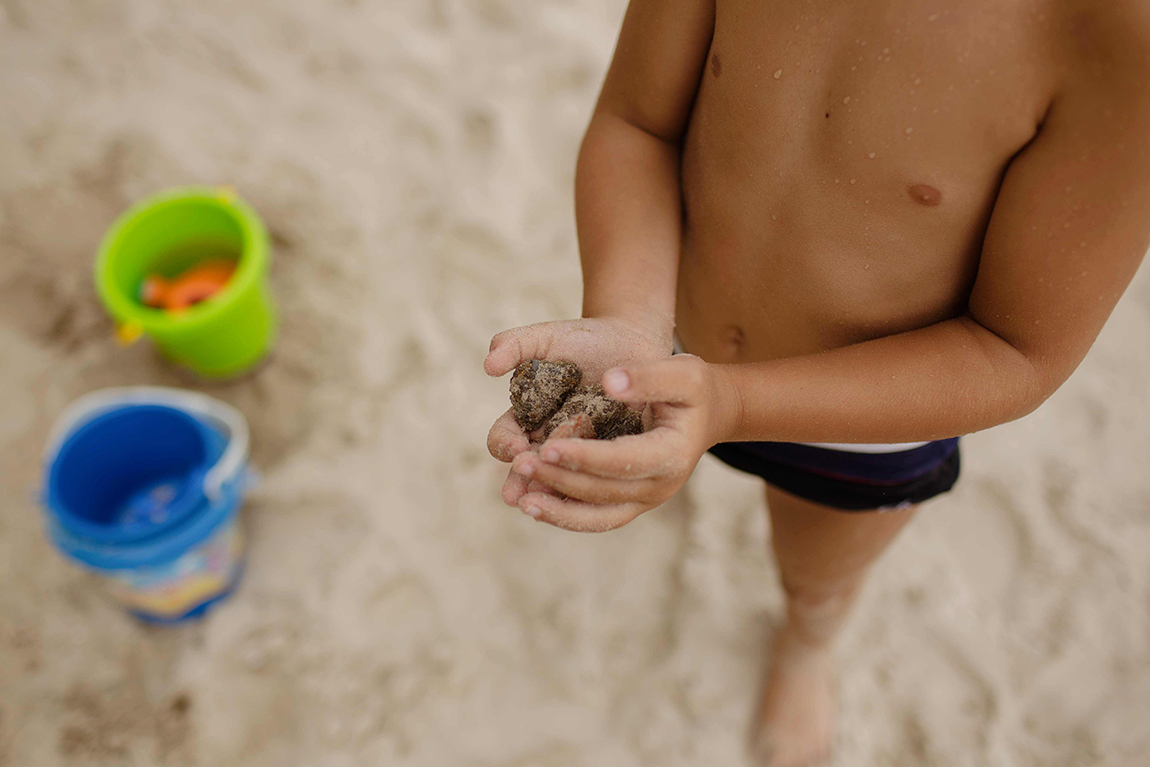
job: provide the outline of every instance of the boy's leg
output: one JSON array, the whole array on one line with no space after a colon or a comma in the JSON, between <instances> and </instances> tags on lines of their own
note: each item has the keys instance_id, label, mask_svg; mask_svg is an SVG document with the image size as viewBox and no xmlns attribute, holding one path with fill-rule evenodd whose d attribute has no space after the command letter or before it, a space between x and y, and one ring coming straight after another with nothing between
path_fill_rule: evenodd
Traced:
<instances>
[{"instance_id":1,"label":"boy's leg","mask_svg":"<svg viewBox=\"0 0 1150 767\"><path fill-rule=\"evenodd\" d=\"M916 507L886 512L844 512L804 500L767 485L767 495L772 531L772 546L778 564L787 604L786 623L776 637L773 655L766 677L753 730L752 746L761 763L773 767L795 767L816 763L828 754L832 739L835 713L833 664L829 651L865 578L866 571L915 513Z\"/></svg>"}]
</instances>

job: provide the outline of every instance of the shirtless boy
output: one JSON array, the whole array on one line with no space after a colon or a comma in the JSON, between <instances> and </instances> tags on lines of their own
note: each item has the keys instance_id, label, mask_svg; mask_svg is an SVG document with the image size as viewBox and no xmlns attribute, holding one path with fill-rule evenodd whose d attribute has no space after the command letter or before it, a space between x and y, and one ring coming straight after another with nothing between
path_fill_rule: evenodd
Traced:
<instances>
[{"instance_id":1,"label":"shirtless boy","mask_svg":"<svg viewBox=\"0 0 1150 767\"><path fill-rule=\"evenodd\" d=\"M957 436L1022 417L1049 397L1082 360L1143 258L1150 232L1150 4L1127 0L633 0L578 160L576 209L585 287L582 319L509 330L495 337L484 368L496 376L531 358L573 359L602 380L608 394L632 403L651 403L654 429L612 441L553 440L534 451L508 415L494 425L488 444L495 457L513 463L503 498L539 520L580 532L616 528L673 496L706 450L765 479L775 555L787 597L787 622L776 639L751 742L763 765L806 765L825 757L832 739L834 710L831 646L870 566L927 498L950 489L958 473ZM675 340L688 354L670 356Z\"/></svg>"}]
</instances>

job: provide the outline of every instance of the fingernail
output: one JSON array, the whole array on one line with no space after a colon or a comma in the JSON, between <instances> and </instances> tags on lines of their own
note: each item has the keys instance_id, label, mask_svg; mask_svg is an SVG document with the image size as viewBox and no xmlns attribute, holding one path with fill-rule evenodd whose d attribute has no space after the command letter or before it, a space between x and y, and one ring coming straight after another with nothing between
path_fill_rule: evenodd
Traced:
<instances>
[{"instance_id":1,"label":"fingernail","mask_svg":"<svg viewBox=\"0 0 1150 767\"><path fill-rule=\"evenodd\" d=\"M619 370L612 370L607 373L604 380L604 384L605 388L617 394L625 392L629 385L629 378L626 372Z\"/></svg>"},{"instance_id":2,"label":"fingernail","mask_svg":"<svg viewBox=\"0 0 1150 767\"><path fill-rule=\"evenodd\" d=\"M556 464L559 462L560 456L557 450L553 449L548 449L543 451L541 456L543 461L550 464Z\"/></svg>"},{"instance_id":3,"label":"fingernail","mask_svg":"<svg viewBox=\"0 0 1150 767\"><path fill-rule=\"evenodd\" d=\"M525 513L533 518L537 519L541 516L542 512L540 508L536 506L529 506L525 511Z\"/></svg>"},{"instance_id":4,"label":"fingernail","mask_svg":"<svg viewBox=\"0 0 1150 767\"><path fill-rule=\"evenodd\" d=\"M528 461L521 461L516 469L517 473L521 474L524 478L531 478L535 471L534 467Z\"/></svg>"}]
</instances>

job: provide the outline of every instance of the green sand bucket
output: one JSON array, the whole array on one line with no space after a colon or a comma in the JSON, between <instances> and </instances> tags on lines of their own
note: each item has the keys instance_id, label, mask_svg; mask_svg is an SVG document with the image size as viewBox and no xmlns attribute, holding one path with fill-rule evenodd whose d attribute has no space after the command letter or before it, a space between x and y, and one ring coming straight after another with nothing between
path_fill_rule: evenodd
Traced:
<instances>
[{"instance_id":1,"label":"green sand bucket","mask_svg":"<svg viewBox=\"0 0 1150 767\"><path fill-rule=\"evenodd\" d=\"M270 255L267 233L258 215L228 187L185 187L165 191L135 205L118 218L102 240L96 261L95 278L100 298L119 325L118 336L127 343L147 334L167 358L207 378L224 378L246 371L266 355L274 339L276 324L273 302L266 278ZM206 300L177 313L152 308L139 302L140 285L144 278L154 273L170 278L207 259L223 258L237 262L235 273L221 291Z\"/></svg>"}]
</instances>

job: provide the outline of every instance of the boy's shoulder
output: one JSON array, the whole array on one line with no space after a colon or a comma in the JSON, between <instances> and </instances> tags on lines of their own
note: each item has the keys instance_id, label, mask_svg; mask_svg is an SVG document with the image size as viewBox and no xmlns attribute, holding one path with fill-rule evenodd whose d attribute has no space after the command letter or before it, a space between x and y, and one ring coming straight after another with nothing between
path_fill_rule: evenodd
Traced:
<instances>
[{"instance_id":1,"label":"boy's shoulder","mask_svg":"<svg viewBox=\"0 0 1150 767\"><path fill-rule=\"evenodd\" d=\"M1109 118L1112 108L1130 107L1143 123L1150 117L1150 91L1144 85L1150 78L1150 0L1049 0L1043 14L1051 23L1047 26L1053 42L1054 60L1057 65L1055 98L1076 103L1089 112L1097 112L1095 119Z\"/></svg>"},{"instance_id":2,"label":"boy's shoulder","mask_svg":"<svg viewBox=\"0 0 1150 767\"><path fill-rule=\"evenodd\" d=\"M1095 0L1060 0L1051 4L1056 20L1062 22L1055 28L1066 33L1064 37L1067 52L1072 60L1125 68L1145 67L1150 65L1150 0L1108 0L1102 3Z\"/></svg>"}]
</instances>

